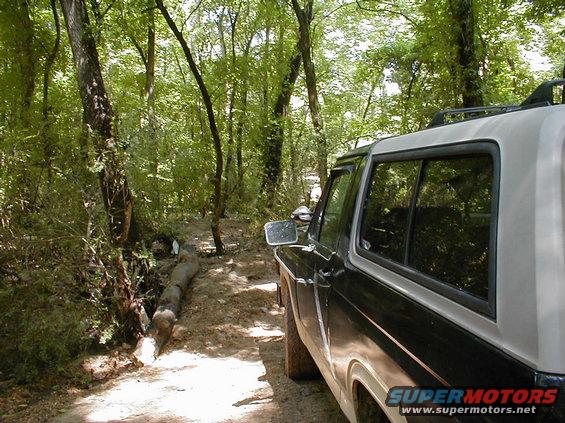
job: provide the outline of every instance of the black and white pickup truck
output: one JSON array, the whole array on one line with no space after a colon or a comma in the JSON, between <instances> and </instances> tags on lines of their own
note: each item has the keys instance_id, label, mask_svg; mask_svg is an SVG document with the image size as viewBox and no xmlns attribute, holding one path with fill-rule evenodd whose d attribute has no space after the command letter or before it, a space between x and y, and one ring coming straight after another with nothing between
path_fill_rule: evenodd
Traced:
<instances>
[{"instance_id":1,"label":"black and white pickup truck","mask_svg":"<svg viewBox=\"0 0 565 423\"><path fill-rule=\"evenodd\" d=\"M518 106L445 111L437 115L428 129L407 135L389 138L350 152L337 161L314 213L302 210L294 218L310 222L307 231L298 237L294 221L270 222L265 227L268 244L277 246L274 253L279 268L281 296L286 309L286 373L291 378L308 377L320 371L350 421L438 421L435 415L408 416L397 406L386 405L391 387L454 387L527 389L565 388L565 105L553 104L552 87L565 84L565 79L542 84L525 102ZM531 415L483 414L453 416L457 421L565 421L565 391L558 394L555 404L542 406ZM468 119L448 124L448 116L463 113Z\"/></svg>"}]
</instances>

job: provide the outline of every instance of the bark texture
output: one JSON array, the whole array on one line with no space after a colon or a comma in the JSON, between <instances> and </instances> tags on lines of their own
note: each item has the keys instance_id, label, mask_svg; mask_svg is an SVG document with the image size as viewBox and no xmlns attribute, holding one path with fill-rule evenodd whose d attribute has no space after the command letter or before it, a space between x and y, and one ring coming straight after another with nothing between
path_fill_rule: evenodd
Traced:
<instances>
[{"instance_id":1,"label":"bark texture","mask_svg":"<svg viewBox=\"0 0 565 423\"><path fill-rule=\"evenodd\" d=\"M241 95L241 104L238 116L235 136L237 173L236 186L238 198L243 199L244 190L243 181L244 176L243 155L243 141L244 131L247 120L247 110L249 81L249 53L252 41L254 37L254 33L252 33L247 40L243 53L243 71L242 75L243 83Z\"/></svg>"},{"instance_id":2,"label":"bark texture","mask_svg":"<svg viewBox=\"0 0 565 423\"><path fill-rule=\"evenodd\" d=\"M170 282L159 299L158 307L152 318L151 322L144 338L139 340L133 355L139 365L147 365L152 363L158 355L164 345L170 337L175 323L179 314L182 299L189 284L197 273L199 269L199 263L194 249L182 249L179 255L179 263L174 268L170 277Z\"/></svg>"},{"instance_id":3,"label":"bark texture","mask_svg":"<svg viewBox=\"0 0 565 423\"><path fill-rule=\"evenodd\" d=\"M214 113L211 97L189 47L182 33L178 28L161 0L156 0L157 6L180 45L201 93L202 99L205 105L209 126L213 141L215 153L215 160L216 162L214 180L214 194L213 198L214 206L214 210L211 228L217 254L221 255L225 252L225 248L221 238L220 219L222 214L223 208L222 177L223 173L223 161L222 144Z\"/></svg>"},{"instance_id":4,"label":"bark texture","mask_svg":"<svg viewBox=\"0 0 565 423\"><path fill-rule=\"evenodd\" d=\"M28 0L16 0L12 11L15 22L15 29L17 33L15 36L17 61L20 73L23 91L20 108L20 119L23 127L29 127L32 101L35 88L35 77L36 73L34 47L34 37L33 24L30 17Z\"/></svg>"},{"instance_id":5,"label":"bark texture","mask_svg":"<svg viewBox=\"0 0 565 423\"><path fill-rule=\"evenodd\" d=\"M148 3L149 10L148 11L147 48L147 58L145 66L146 71L145 88L145 95L146 99L148 120L147 125L149 140L155 152L151 162L151 171L154 176L155 186L155 201L160 215L162 205L161 196L161 188L158 177L159 171L159 152L158 126L155 109L155 102L156 98L155 89L155 67L156 49L155 20L153 2L149 0Z\"/></svg>"},{"instance_id":6,"label":"bark texture","mask_svg":"<svg viewBox=\"0 0 565 423\"><path fill-rule=\"evenodd\" d=\"M266 195L267 203L267 207L272 207L278 185L280 180L282 151L284 140L284 121L287 116L293 89L300 71L300 65L302 61L301 53L297 51L291 58L288 72L283 79L279 93L266 129L266 133L264 145L263 158L264 173L262 184L262 190Z\"/></svg>"},{"instance_id":7,"label":"bark texture","mask_svg":"<svg viewBox=\"0 0 565 423\"><path fill-rule=\"evenodd\" d=\"M449 0L449 4L454 24L455 35L457 46L457 71L462 91L463 106L468 107L479 106L483 104L482 88L482 84L479 72L479 62L477 56L477 51L475 37L475 18L473 4L473 0Z\"/></svg>"},{"instance_id":8,"label":"bark texture","mask_svg":"<svg viewBox=\"0 0 565 423\"><path fill-rule=\"evenodd\" d=\"M61 28L59 16L57 9L56 0L50 0L50 1L56 33L56 37L52 48L46 60L43 77L43 91L42 110L43 124L41 134L43 140L44 156L45 165L48 171L49 180L51 180L51 174L53 151L53 146L51 128L51 122L49 98L49 85L51 81L52 73L52 69L60 48Z\"/></svg>"},{"instance_id":9,"label":"bark texture","mask_svg":"<svg viewBox=\"0 0 565 423\"><path fill-rule=\"evenodd\" d=\"M239 10L233 13L229 12L230 28L230 58L232 74L226 73L226 77L224 83L227 95L227 111L226 115L227 127L227 141L226 158L224 174L223 199L223 206L221 216L225 218L225 209L235 186L237 182L235 177L233 161L234 151L234 122L236 97L239 89L238 79L235 73L237 64L236 39L236 32L239 15ZM222 49L223 58L227 60L227 48L225 38L223 23L223 15L221 15L217 23L219 30L220 42Z\"/></svg>"},{"instance_id":10,"label":"bark texture","mask_svg":"<svg viewBox=\"0 0 565 423\"><path fill-rule=\"evenodd\" d=\"M316 139L317 153L317 169L320 180L320 184L323 188L327 180L327 143L325 135L322 115L318 97L317 80L315 69L312 57L312 48L310 32L313 15L313 0L306 0L303 8L299 5L298 0L292 0L292 5L299 24L299 47L301 52L307 88L309 108Z\"/></svg>"},{"instance_id":11,"label":"bark texture","mask_svg":"<svg viewBox=\"0 0 565 423\"><path fill-rule=\"evenodd\" d=\"M78 85L83 107L83 118L90 137L93 141L98 160L101 166L98 176L105 208L108 216L111 240L114 245L120 247L131 246L136 240L137 234L133 210L133 198L129 189L124 167L117 150L117 141L113 125L114 114L106 91L101 72L96 45L92 33L86 7L83 0L61 0L61 5L65 19L68 34L77 74Z\"/></svg>"}]
</instances>

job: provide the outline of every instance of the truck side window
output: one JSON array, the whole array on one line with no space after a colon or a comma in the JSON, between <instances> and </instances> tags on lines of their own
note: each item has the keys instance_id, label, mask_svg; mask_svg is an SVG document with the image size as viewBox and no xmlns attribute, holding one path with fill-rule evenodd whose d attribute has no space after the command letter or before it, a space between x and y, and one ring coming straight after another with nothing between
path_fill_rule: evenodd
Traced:
<instances>
[{"instance_id":1,"label":"truck side window","mask_svg":"<svg viewBox=\"0 0 565 423\"><path fill-rule=\"evenodd\" d=\"M489 297L490 242L491 237L494 165L492 155L484 153L470 155L405 161L375 163L366 199L360 234L359 246L364 250L377 256L369 258L376 260L388 259L459 290L488 301Z\"/></svg>"},{"instance_id":2,"label":"truck side window","mask_svg":"<svg viewBox=\"0 0 565 423\"><path fill-rule=\"evenodd\" d=\"M321 221L321 226L319 238L319 242L333 251L336 249L340 231L339 224L350 181L351 174L348 171L337 175L332 179Z\"/></svg>"},{"instance_id":3,"label":"truck side window","mask_svg":"<svg viewBox=\"0 0 565 423\"><path fill-rule=\"evenodd\" d=\"M383 162L375 165L366 201L361 236L361 247L367 250L393 260L399 263L403 263L405 249L404 244L413 193L419 169L420 161L402 161L400 162Z\"/></svg>"},{"instance_id":4,"label":"truck side window","mask_svg":"<svg viewBox=\"0 0 565 423\"><path fill-rule=\"evenodd\" d=\"M493 163L490 155L485 154L469 157L424 161L423 177L415 209L413 232L408 261L409 266L453 286L486 300L488 296L489 249L491 215Z\"/></svg>"}]
</instances>

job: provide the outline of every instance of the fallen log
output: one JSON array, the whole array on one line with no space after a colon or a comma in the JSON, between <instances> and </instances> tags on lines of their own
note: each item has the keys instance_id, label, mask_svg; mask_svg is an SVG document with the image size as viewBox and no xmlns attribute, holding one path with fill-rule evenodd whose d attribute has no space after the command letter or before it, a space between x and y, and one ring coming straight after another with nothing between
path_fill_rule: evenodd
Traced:
<instances>
[{"instance_id":1,"label":"fallen log","mask_svg":"<svg viewBox=\"0 0 565 423\"><path fill-rule=\"evenodd\" d=\"M173 269L167 286L160 297L157 308L152 318L145 335L139 339L133 354L134 361L140 366L149 365L155 360L163 346L168 340L171 334L179 313L182 298L190 282L198 272L199 268L199 264L195 249L190 247L184 248L179 251L179 262Z\"/></svg>"}]
</instances>

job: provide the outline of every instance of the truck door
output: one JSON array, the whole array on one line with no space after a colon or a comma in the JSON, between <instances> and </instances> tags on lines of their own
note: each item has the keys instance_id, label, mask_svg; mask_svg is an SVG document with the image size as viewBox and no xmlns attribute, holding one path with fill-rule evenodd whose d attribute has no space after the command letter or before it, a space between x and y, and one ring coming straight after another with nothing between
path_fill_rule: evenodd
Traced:
<instances>
[{"instance_id":1,"label":"truck door","mask_svg":"<svg viewBox=\"0 0 565 423\"><path fill-rule=\"evenodd\" d=\"M329 348L326 331L328 296L331 289L331 281L335 270L337 246L342 226L342 211L350 185L352 168L348 166L332 171L331 177L326 186L326 191L322 197L324 204L319 209L308 236L309 243L304 249L305 258L303 262L304 278L296 285L300 319L306 329L309 336L315 343L318 349L329 359Z\"/></svg>"}]
</instances>

